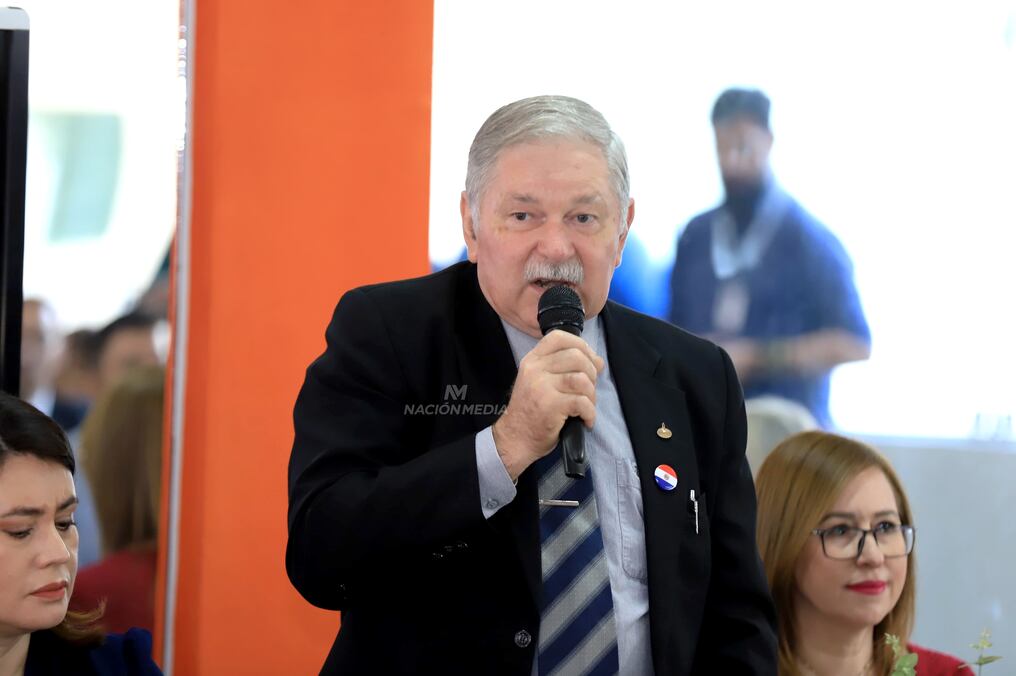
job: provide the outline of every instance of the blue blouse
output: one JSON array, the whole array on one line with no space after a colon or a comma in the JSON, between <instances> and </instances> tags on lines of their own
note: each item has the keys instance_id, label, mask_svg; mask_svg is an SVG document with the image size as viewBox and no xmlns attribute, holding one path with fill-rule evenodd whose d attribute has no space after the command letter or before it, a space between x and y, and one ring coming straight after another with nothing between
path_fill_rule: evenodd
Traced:
<instances>
[{"instance_id":1,"label":"blue blouse","mask_svg":"<svg viewBox=\"0 0 1016 676\"><path fill-rule=\"evenodd\" d=\"M34 632L31 637L24 676L50 676L56 674L71 676L161 676L162 672L151 658L152 638L148 631L134 628L123 634L109 634L103 643L97 646L85 647L76 646L66 642L48 630Z\"/></svg>"}]
</instances>

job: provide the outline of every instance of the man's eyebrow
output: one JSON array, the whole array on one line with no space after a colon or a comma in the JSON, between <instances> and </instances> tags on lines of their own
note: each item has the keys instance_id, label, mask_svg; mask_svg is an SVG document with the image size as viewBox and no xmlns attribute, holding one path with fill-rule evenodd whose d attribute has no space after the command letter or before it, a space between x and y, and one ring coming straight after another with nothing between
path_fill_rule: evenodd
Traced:
<instances>
[{"instance_id":1,"label":"man's eyebrow","mask_svg":"<svg viewBox=\"0 0 1016 676\"><path fill-rule=\"evenodd\" d=\"M604 202L602 198L598 193L589 193L591 194L582 195L576 198L572 203L576 205L584 205Z\"/></svg>"},{"instance_id":2,"label":"man's eyebrow","mask_svg":"<svg viewBox=\"0 0 1016 676\"><path fill-rule=\"evenodd\" d=\"M530 204L535 204L539 201L533 196L526 193L511 193L505 196L505 202L518 202Z\"/></svg>"},{"instance_id":3,"label":"man's eyebrow","mask_svg":"<svg viewBox=\"0 0 1016 676\"><path fill-rule=\"evenodd\" d=\"M17 506L0 516L0 518L17 517L39 517L46 513L44 509L37 507L21 506ZM56 512L62 512L77 504L79 499L75 496L71 496L62 502L57 508Z\"/></svg>"}]
</instances>

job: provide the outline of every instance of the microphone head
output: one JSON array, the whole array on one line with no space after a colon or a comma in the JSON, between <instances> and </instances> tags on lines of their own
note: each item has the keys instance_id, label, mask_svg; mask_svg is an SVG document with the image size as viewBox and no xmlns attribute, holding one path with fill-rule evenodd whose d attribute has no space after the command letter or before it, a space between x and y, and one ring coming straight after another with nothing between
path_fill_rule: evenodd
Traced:
<instances>
[{"instance_id":1,"label":"microphone head","mask_svg":"<svg viewBox=\"0 0 1016 676\"><path fill-rule=\"evenodd\" d=\"M571 288L565 285L558 285L547 289L540 297L537 316L539 326L543 335L555 329L563 330L574 335L581 335L584 324L584 310L578 294Z\"/></svg>"}]
</instances>

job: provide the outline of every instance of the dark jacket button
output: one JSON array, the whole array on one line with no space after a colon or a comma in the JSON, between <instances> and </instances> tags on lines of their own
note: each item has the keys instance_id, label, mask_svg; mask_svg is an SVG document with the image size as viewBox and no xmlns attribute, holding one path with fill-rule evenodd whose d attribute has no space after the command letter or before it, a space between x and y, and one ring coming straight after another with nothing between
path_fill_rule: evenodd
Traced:
<instances>
[{"instance_id":1,"label":"dark jacket button","mask_svg":"<svg viewBox=\"0 0 1016 676\"><path fill-rule=\"evenodd\" d=\"M532 640L531 634L525 630L521 630L516 633L514 637L514 641L517 646L521 648L525 648L529 646Z\"/></svg>"}]
</instances>

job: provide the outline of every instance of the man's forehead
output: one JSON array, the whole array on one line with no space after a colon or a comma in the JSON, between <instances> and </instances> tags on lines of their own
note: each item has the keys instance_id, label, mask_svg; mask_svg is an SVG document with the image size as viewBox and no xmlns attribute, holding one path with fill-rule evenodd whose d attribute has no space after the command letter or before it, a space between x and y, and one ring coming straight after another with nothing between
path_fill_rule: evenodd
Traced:
<instances>
[{"instance_id":1,"label":"man's forehead","mask_svg":"<svg viewBox=\"0 0 1016 676\"><path fill-rule=\"evenodd\" d=\"M495 172L505 164L522 165L533 163L538 166L551 157L572 163L577 162L583 169L607 169L607 156L603 149L594 143L584 139L564 136L549 136L520 141L504 147L498 151L492 164Z\"/></svg>"},{"instance_id":2,"label":"man's forehead","mask_svg":"<svg viewBox=\"0 0 1016 676\"><path fill-rule=\"evenodd\" d=\"M502 195L501 200L504 203L533 204L538 204L542 201L540 196L536 194L525 192L508 191ZM571 196L567 201L575 205L585 205L600 204L605 202L604 198L599 192L593 191L583 191Z\"/></svg>"}]
</instances>

